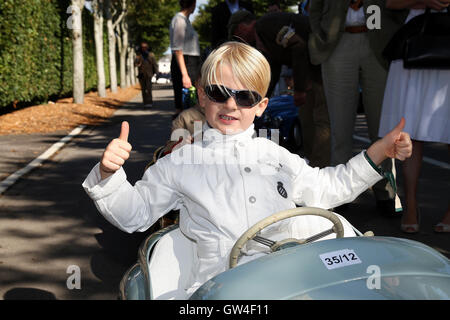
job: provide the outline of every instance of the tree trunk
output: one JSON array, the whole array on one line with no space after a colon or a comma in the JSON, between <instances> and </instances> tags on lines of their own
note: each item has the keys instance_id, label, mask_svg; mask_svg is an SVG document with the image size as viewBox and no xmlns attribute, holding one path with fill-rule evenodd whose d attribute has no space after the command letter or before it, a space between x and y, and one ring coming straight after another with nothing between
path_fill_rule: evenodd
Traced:
<instances>
[{"instance_id":1,"label":"tree trunk","mask_svg":"<svg viewBox=\"0 0 450 320\"><path fill-rule=\"evenodd\" d=\"M122 70L121 57L123 49L122 46L122 34L121 30L120 23L116 26L116 37L117 35L116 41L118 46L119 58L119 67L120 85L122 89L124 86L124 85L122 81Z\"/></svg>"},{"instance_id":2,"label":"tree trunk","mask_svg":"<svg viewBox=\"0 0 450 320\"><path fill-rule=\"evenodd\" d=\"M127 62L126 60L128 48L128 27L126 21L126 19L122 19L121 24L120 22L121 33L122 31L121 38L122 42L120 56L120 79L121 83L120 84L121 88L125 88L128 87L127 80L127 66L126 68Z\"/></svg>"},{"instance_id":3,"label":"tree trunk","mask_svg":"<svg viewBox=\"0 0 450 320\"><path fill-rule=\"evenodd\" d=\"M71 24L67 26L72 29L73 58L73 95L74 103L78 104L82 104L84 101L84 69L83 54L82 31L82 12L84 5L84 0L72 0L71 5L72 15L70 16L70 20Z\"/></svg>"},{"instance_id":4,"label":"tree trunk","mask_svg":"<svg viewBox=\"0 0 450 320\"><path fill-rule=\"evenodd\" d=\"M105 15L107 28L108 40L108 54L109 60L110 88L113 93L117 92L117 78L116 55L116 40L114 32L113 15L112 13L111 0L105 0Z\"/></svg>"},{"instance_id":5,"label":"tree trunk","mask_svg":"<svg viewBox=\"0 0 450 320\"><path fill-rule=\"evenodd\" d=\"M133 86L136 85L137 77L137 75L135 71L137 69L134 66L134 62L136 58L136 54L135 49L136 48L132 47L131 55L131 79L132 79L131 83Z\"/></svg>"},{"instance_id":6,"label":"tree trunk","mask_svg":"<svg viewBox=\"0 0 450 320\"><path fill-rule=\"evenodd\" d=\"M129 45L127 52L127 86L131 86L132 84L132 71L133 67L132 54L132 49Z\"/></svg>"},{"instance_id":7,"label":"tree trunk","mask_svg":"<svg viewBox=\"0 0 450 320\"><path fill-rule=\"evenodd\" d=\"M98 81L97 85L98 95L101 97L106 97L105 80L104 60L103 49L103 0L94 0L93 5L94 13L93 11L94 23L94 36L96 52L97 81Z\"/></svg>"}]
</instances>

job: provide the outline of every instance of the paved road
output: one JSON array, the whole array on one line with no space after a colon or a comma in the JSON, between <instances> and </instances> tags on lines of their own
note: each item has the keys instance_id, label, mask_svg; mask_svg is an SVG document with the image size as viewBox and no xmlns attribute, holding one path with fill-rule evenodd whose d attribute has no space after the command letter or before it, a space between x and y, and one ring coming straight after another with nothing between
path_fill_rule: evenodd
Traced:
<instances>
[{"instance_id":1,"label":"paved road","mask_svg":"<svg viewBox=\"0 0 450 320\"><path fill-rule=\"evenodd\" d=\"M131 156L124 167L132 184L140 178L155 149L163 143L169 135L173 104L172 89L155 90L155 97L157 101L152 109L142 108L140 95L117 111L105 126L87 128L41 167L21 179L0 198L0 297L6 299L25 298L88 299L117 299L118 284L123 273L136 259L137 248L147 234L126 234L109 225L97 212L95 207L82 188L81 184L91 169L100 158L104 148L110 140L119 134L121 121L126 120L130 123L129 141L134 146ZM10 146L6 141L13 138L15 150L20 150L27 162L42 152L64 135L55 134L47 136L36 135L27 141L25 137L3 137L0 141L0 151L7 156L0 166L0 172L11 173L20 167L13 165L17 152L7 152ZM81 273L81 289L69 290L66 285L67 278L73 273L67 274L67 268L72 265L79 266Z\"/></svg>"},{"instance_id":2,"label":"paved road","mask_svg":"<svg viewBox=\"0 0 450 320\"><path fill-rule=\"evenodd\" d=\"M127 120L130 124L129 140L133 147L132 155L124 167L132 184L139 179L154 150L165 141L169 134L169 127L173 110L173 98L171 88L160 88L154 91L156 104L151 110L142 108L140 95L116 112L106 125L86 129L42 166L21 179L0 198L0 298L7 299L32 298L49 299L116 299L120 278L127 268L135 262L138 246L148 233L125 234L108 224L97 212L96 208L82 189L81 184L90 170L99 159L106 144L119 134L121 120ZM399 231L400 220L383 218L375 211L373 196L370 190L364 193L350 205L347 210L340 212L361 231L373 230L376 235L382 235L408 238L424 242L450 257L450 243L448 235L437 235L432 232L431 225L438 221L447 206L450 170L425 163L420 182L419 196L422 212L422 229L418 235L406 236ZM62 132L50 135L0 137L0 179L17 169L62 137ZM79 266L81 273L81 289L67 289L66 281L71 274L67 273L68 266ZM426 155L448 164L448 156L446 146L438 144L427 146ZM355 133L360 137L366 137L364 117L359 116ZM368 145L359 138L355 143L355 153ZM399 175L400 187L399 194L403 195L401 171Z\"/></svg>"}]
</instances>

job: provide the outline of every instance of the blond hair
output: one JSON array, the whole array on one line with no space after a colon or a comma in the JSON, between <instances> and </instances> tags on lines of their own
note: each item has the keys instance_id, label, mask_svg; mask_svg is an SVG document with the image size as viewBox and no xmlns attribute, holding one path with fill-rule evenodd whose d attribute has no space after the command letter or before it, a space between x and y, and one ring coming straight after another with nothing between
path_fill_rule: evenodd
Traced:
<instances>
[{"instance_id":1,"label":"blond hair","mask_svg":"<svg viewBox=\"0 0 450 320\"><path fill-rule=\"evenodd\" d=\"M222 64L228 64L230 67L234 76L248 89L257 92L263 97L266 95L270 82L271 73L269 64L265 57L256 49L246 44L238 42L226 42L212 52L205 61L201 69L201 75L200 86L204 88L212 84L220 84L220 72Z\"/></svg>"}]
</instances>

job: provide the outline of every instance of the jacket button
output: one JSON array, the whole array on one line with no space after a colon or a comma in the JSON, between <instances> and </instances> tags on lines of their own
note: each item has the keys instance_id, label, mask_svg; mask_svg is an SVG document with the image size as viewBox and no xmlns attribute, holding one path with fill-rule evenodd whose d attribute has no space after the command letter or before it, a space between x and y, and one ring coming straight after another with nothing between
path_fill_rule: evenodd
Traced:
<instances>
[{"instance_id":1,"label":"jacket button","mask_svg":"<svg viewBox=\"0 0 450 320\"><path fill-rule=\"evenodd\" d=\"M251 168L247 167L244 168L245 172L249 173L250 171L251 173Z\"/></svg>"},{"instance_id":2,"label":"jacket button","mask_svg":"<svg viewBox=\"0 0 450 320\"><path fill-rule=\"evenodd\" d=\"M249 199L250 203L255 203L256 202L256 198L253 196L252 195Z\"/></svg>"}]
</instances>

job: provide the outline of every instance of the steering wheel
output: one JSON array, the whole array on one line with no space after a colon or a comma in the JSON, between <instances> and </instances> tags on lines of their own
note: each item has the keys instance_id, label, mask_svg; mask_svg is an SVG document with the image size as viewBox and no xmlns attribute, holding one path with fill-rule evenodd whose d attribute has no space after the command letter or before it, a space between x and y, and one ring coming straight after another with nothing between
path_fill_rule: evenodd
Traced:
<instances>
[{"instance_id":1,"label":"steering wheel","mask_svg":"<svg viewBox=\"0 0 450 320\"><path fill-rule=\"evenodd\" d=\"M235 243L231 251L229 265L230 269L236 266L240 254L243 247L249 240L253 240L270 247L272 252L276 251L284 247L300 244L308 243L319 239L332 233L336 233L336 238L342 238L344 234L344 228L339 218L332 212L321 208L305 207L299 207L276 213L260 221L246 231ZM333 223L333 227L330 229L312 236L306 239L300 239L290 238L275 242L269 239L257 235L258 232L270 225L282 220L301 215L312 215L324 217Z\"/></svg>"}]
</instances>

